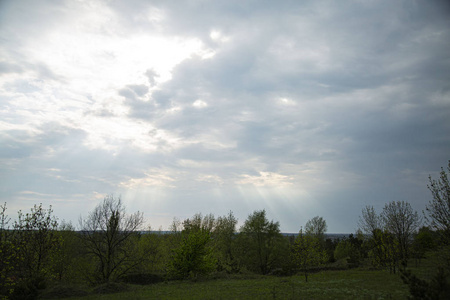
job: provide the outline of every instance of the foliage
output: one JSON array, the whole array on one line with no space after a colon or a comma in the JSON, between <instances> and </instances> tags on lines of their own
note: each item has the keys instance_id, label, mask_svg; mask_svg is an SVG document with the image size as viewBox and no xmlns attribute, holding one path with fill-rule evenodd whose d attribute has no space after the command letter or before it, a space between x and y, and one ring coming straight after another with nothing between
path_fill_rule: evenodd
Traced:
<instances>
[{"instance_id":1,"label":"foliage","mask_svg":"<svg viewBox=\"0 0 450 300\"><path fill-rule=\"evenodd\" d=\"M231 275L226 278L212 280L186 281L172 281L154 284L150 286L138 286L127 292L102 295L96 294L86 297L79 297L74 299L92 300L105 299L111 300L122 299L268 299L379 299L405 299L408 293L407 286L403 284L399 276L390 275L383 271L351 270L343 271L327 271L311 274L311 280L305 283L302 276L291 276L287 277L248 275Z\"/></svg>"},{"instance_id":2,"label":"foliage","mask_svg":"<svg viewBox=\"0 0 450 300\"><path fill-rule=\"evenodd\" d=\"M240 252L241 263L246 266L249 270L261 273L262 274L267 274L275 268L280 266L280 259L283 254L281 253L285 247L286 241L280 233L279 224L278 222L270 221L267 219L265 210L255 211L250 215L248 217L241 228L238 240Z\"/></svg>"},{"instance_id":3,"label":"foliage","mask_svg":"<svg viewBox=\"0 0 450 300\"><path fill-rule=\"evenodd\" d=\"M160 232L154 233L150 231L139 236L137 243L138 253L138 257L142 258L141 262L137 268L136 272L151 273L163 273L165 267L164 256L164 240L165 236Z\"/></svg>"},{"instance_id":4,"label":"foliage","mask_svg":"<svg viewBox=\"0 0 450 300\"><path fill-rule=\"evenodd\" d=\"M106 283L130 272L141 262L141 258L137 256L136 239L139 234L138 231L143 223L143 218L142 213L138 212L127 216L120 198L115 198L111 195L104 198L104 201L100 204L84 219L80 218L80 222L81 232L78 236L85 250L85 254L90 257L95 263L95 272L91 274L94 281Z\"/></svg>"},{"instance_id":5,"label":"foliage","mask_svg":"<svg viewBox=\"0 0 450 300\"><path fill-rule=\"evenodd\" d=\"M68 223L63 220L59 225L58 230L56 233L60 240L60 250L56 252L53 257L52 265L55 278L59 281L73 281L75 274L75 265L77 262L77 258L80 250L78 245L78 241L77 234L74 227L70 222Z\"/></svg>"},{"instance_id":6,"label":"foliage","mask_svg":"<svg viewBox=\"0 0 450 300\"><path fill-rule=\"evenodd\" d=\"M447 167L447 172L441 167L440 178L437 180L433 179L429 176L429 182L428 189L432 192L433 199L429 201L429 203L426 208L428 215L426 219L430 227L436 230L442 234L443 242L450 245L450 186L448 177L448 173L450 173L450 160Z\"/></svg>"},{"instance_id":7,"label":"foliage","mask_svg":"<svg viewBox=\"0 0 450 300\"><path fill-rule=\"evenodd\" d=\"M304 234L302 229L301 229L296 239L292 249L293 260L303 273L305 278L305 282L309 281L308 280L309 271L314 268L316 268L324 264L327 259L327 255L325 251L321 249L320 242L317 236L309 234Z\"/></svg>"},{"instance_id":8,"label":"foliage","mask_svg":"<svg viewBox=\"0 0 450 300\"><path fill-rule=\"evenodd\" d=\"M401 270L401 277L404 283L408 285L410 293L410 297L408 299L426 300L443 299L450 299L450 289L449 270L448 270L441 266L438 267L438 270L431 280L429 281L419 278L410 271L412 270L407 270L404 266Z\"/></svg>"},{"instance_id":9,"label":"foliage","mask_svg":"<svg viewBox=\"0 0 450 300\"><path fill-rule=\"evenodd\" d=\"M385 267L389 268L390 272L395 273L399 266L399 261L405 261L409 258L414 235L419 227L421 220L417 212L413 210L410 204L404 201L393 201L385 205L381 214L377 214L372 206L366 206L362 211L362 215L359 220L359 227L361 231L365 233L366 240L363 247L361 248L363 257L366 251L371 258L373 265L379 267Z\"/></svg>"},{"instance_id":10,"label":"foliage","mask_svg":"<svg viewBox=\"0 0 450 300\"><path fill-rule=\"evenodd\" d=\"M16 283L14 279L14 274L18 268L19 258L17 249L15 245L11 240L12 232L9 227L10 219L6 213L7 208L5 203L4 205L0 205L0 295L5 297L11 294L14 290Z\"/></svg>"},{"instance_id":11,"label":"foliage","mask_svg":"<svg viewBox=\"0 0 450 300\"><path fill-rule=\"evenodd\" d=\"M322 217L316 216L315 217L307 221L306 225L305 226L305 233L309 235L313 235L318 239L320 243L323 243L325 239L324 239L326 231L327 231L327 226L326 222Z\"/></svg>"},{"instance_id":12,"label":"foliage","mask_svg":"<svg viewBox=\"0 0 450 300\"><path fill-rule=\"evenodd\" d=\"M341 239L337 239L327 238L324 243L324 248L322 248L326 251L327 255L328 258L327 263L332 263L336 262L336 259L334 254L337 246L339 244L340 240Z\"/></svg>"},{"instance_id":13,"label":"foliage","mask_svg":"<svg viewBox=\"0 0 450 300\"><path fill-rule=\"evenodd\" d=\"M419 229L418 233L414 235L414 239L412 243L411 254L416 259L416 263L425 256L425 252L437 249L437 245L438 245L437 241L436 232L431 231L428 227L424 226Z\"/></svg>"},{"instance_id":14,"label":"foliage","mask_svg":"<svg viewBox=\"0 0 450 300\"><path fill-rule=\"evenodd\" d=\"M213 255L213 249L210 245L210 233L206 230L198 229L193 231L190 227L188 231L184 232L183 239L180 246L174 250L171 262L168 267L168 273L171 278L181 279L188 278L196 278L200 275L208 274L216 269L216 260Z\"/></svg>"},{"instance_id":15,"label":"foliage","mask_svg":"<svg viewBox=\"0 0 450 300\"><path fill-rule=\"evenodd\" d=\"M196 213L190 220L189 218L183 221L183 231L186 232L202 230L210 233L214 230L215 224L215 219L213 215L209 214L203 217L201 213Z\"/></svg>"},{"instance_id":16,"label":"foliage","mask_svg":"<svg viewBox=\"0 0 450 300\"><path fill-rule=\"evenodd\" d=\"M341 240L336 247L334 254L335 260L346 259L349 267L357 267L362 257L361 250L361 246L362 242L357 238L353 237L351 234L348 239Z\"/></svg>"},{"instance_id":17,"label":"foliage","mask_svg":"<svg viewBox=\"0 0 450 300\"><path fill-rule=\"evenodd\" d=\"M371 245L371 249L369 252L369 256L371 259L373 267L379 267L388 268L391 273L395 273L399 266L400 249L397 241L391 233L385 230L385 232L379 229L374 231L373 237L369 242Z\"/></svg>"},{"instance_id":18,"label":"foliage","mask_svg":"<svg viewBox=\"0 0 450 300\"><path fill-rule=\"evenodd\" d=\"M224 270L229 273L233 273L238 271L238 266L235 257L235 237L237 221L232 212L230 211L228 215L222 217L218 217L216 221L214 230L212 236L216 252L216 256L218 260L218 271Z\"/></svg>"},{"instance_id":19,"label":"foliage","mask_svg":"<svg viewBox=\"0 0 450 300\"><path fill-rule=\"evenodd\" d=\"M16 275L19 280L19 284L14 291L13 297L27 295L31 296L36 295L38 289L43 289L49 280L54 279L54 260L61 249L61 238L57 232L58 223L51 207L47 209L42 208L42 204L33 206L30 213L23 214L20 210L18 214L18 220L15 220L12 241L20 259Z\"/></svg>"}]
</instances>

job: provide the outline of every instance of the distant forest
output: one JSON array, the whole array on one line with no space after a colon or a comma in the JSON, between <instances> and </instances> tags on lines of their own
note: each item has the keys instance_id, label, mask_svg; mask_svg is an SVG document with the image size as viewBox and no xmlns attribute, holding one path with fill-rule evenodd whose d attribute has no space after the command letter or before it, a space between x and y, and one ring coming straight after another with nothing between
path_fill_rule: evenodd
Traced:
<instances>
[{"instance_id":1,"label":"distant forest","mask_svg":"<svg viewBox=\"0 0 450 300\"><path fill-rule=\"evenodd\" d=\"M439 179L429 178L428 186L431 196L424 215L420 215L407 201L388 202L379 213L371 206L364 207L359 218L357 232L345 237L332 238L326 235L327 223L322 217L316 216L307 221L296 236L281 234L279 222L267 218L265 210L257 210L251 213L241 227L237 229L237 220L231 211L223 216L197 214L182 221L175 219L166 235L155 232L143 232L144 217L141 212L127 213L120 198L109 195L92 211L80 219L77 231L71 223L59 222L52 209L36 205L27 213L19 211L16 221L12 222L7 213L7 204L0 205L0 295L5 299L35 299L45 289L59 283L99 285L120 282L136 284L149 284L161 281L210 278L219 274L255 274L285 276L301 274L307 283L310 274L319 270L357 268L384 269L393 274L399 274L410 289L412 297L431 299L435 296L449 295L450 245L450 188L448 178L450 161L446 170L442 168ZM416 263L431 252L438 253L441 258L436 266L437 274L428 281L420 279L408 269L410 265Z\"/></svg>"}]
</instances>

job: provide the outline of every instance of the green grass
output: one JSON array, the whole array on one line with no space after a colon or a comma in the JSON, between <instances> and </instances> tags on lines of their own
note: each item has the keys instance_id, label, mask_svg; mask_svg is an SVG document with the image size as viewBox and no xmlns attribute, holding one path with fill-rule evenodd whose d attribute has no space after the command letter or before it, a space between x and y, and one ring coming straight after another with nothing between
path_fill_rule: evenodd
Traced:
<instances>
[{"instance_id":1,"label":"green grass","mask_svg":"<svg viewBox=\"0 0 450 300\"><path fill-rule=\"evenodd\" d=\"M229 279L214 279L196 282L188 281L175 281L145 286L132 286L129 292L102 295L98 294L69 299L175 299L405 299L408 294L407 288L401 281L400 277L384 271L350 270L344 271L326 271L309 276L307 283L302 276L281 277L265 276L256 276L250 279L235 278Z\"/></svg>"}]
</instances>

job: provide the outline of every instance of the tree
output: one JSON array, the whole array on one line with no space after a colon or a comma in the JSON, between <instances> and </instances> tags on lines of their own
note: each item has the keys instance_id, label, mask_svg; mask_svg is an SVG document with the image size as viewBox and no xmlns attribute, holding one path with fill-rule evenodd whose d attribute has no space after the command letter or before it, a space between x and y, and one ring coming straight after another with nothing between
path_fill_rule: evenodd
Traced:
<instances>
[{"instance_id":1,"label":"tree","mask_svg":"<svg viewBox=\"0 0 450 300\"><path fill-rule=\"evenodd\" d=\"M410 294L411 296L407 299L414 299L421 300L425 299L429 300L436 299L450 299L450 291L449 270L442 266L437 267L437 271L433 277L429 280L420 279L409 270L407 270L404 265L400 270L401 272L401 278L404 283L408 285Z\"/></svg>"},{"instance_id":2,"label":"tree","mask_svg":"<svg viewBox=\"0 0 450 300\"><path fill-rule=\"evenodd\" d=\"M437 245L437 241L436 232L432 231L426 226L422 226L419 230L417 234L415 234L414 239L412 246L411 252L416 262L416 268L419 261L424 257L426 252L435 249Z\"/></svg>"},{"instance_id":3,"label":"tree","mask_svg":"<svg viewBox=\"0 0 450 300\"><path fill-rule=\"evenodd\" d=\"M302 229L301 229L296 239L292 249L293 260L303 273L305 277L305 282L307 282L309 273L311 269L319 267L322 264L327 260L327 256L326 251L321 249L320 242L317 236L309 234L304 234Z\"/></svg>"},{"instance_id":4,"label":"tree","mask_svg":"<svg viewBox=\"0 0 450 300\"><path fill-rule=\"evenodd\" d=\"M183 231L185 232L201 230L211 233L213 231L215 224L215 219L213 214L209 214L203 217L201 213L196 213L193 217L189 219L189 218L183 221Z\"/></svg>"},{"instance_id":5,"label":"tree","mask_svg":"<svg viewBox=\"0 0 450 300\"><path fill-rule=\"evenodd\" d=\"M42 204L33 206L30 213L23 214L21 211L19 211L17 220L14 225L15 235L14 239L17 244L18 250L22 259L22 275L29 279L44 280L53 274L51 267L51 257L53 253L59 249L61 240L57 232L58 223L56 218L53 214L52 208L46 209L42 208Z\"/></svg>"},{"instance_id":6,"label":"tree","mask_svg":"<svg viewBox=\"0 0 450 300\"><path fill-rule=\"evenodd\" d=\"M350 234L349 238L341 240L336 247L334 252L334 256L336 260L343 259L347 259L348 267L357 267L362 256L361 249L362 241Z\"/></svg>"},{"instance_id":7,"label":"tree","mask_svg":"<svg viewBox=\"0 0 450 300\"><path fill-rule=\"evenodd\" d=\"M86 250L86 254L91 256L96 264L96 270L93 275L95 281L104 282L108 282L121 276L126 274L140 263L141 258L133 255L135 246L132 242L133 237L140 235L138 231L143 223L143 214L139 212L129 215L126 214L125 209L120 198L115 198L111 195L107 195L104 199L86 218L80 218L80 222L81 233L78 235Z\"/></svg>"},{"instance_id":8,"label":"tree","mask_svg":"<svg viewBox=\"0 0 450 300\"><path fill-rule=\"evenodd\" d=\"M415 248L416 254L420 258L426 250L433 249L437 244L434 235L440 235L441 246L438 252L438 264L435 268L437 271L430 281L420 279L409 270L406 270L406 263L401 270L403 281L409 286L411 299L449 299L450 295L449 267L450 259L449 253L450 245L450 187L448 177L448 173L450 173L450 160L447 167L447 172L441 167L440 178L435 181L430 175L428 189L432 192L432 198L426 207L427 214L425 218L429 227L422 227L415 239Z\"/></svg>"},{"instance_id":9,"label":"tree","mask_svg":"<svg viewBox=\"0 0 450 300\"><path fill-rule=\"evenodd\" d=\"M450 161L448 161L447 172L443 168L441 168L440 177L437 181L433 179L429 175L429 182L428 189L431 191L433 199L430 200L426 208L429 216L425 217L430 227L436 230L441 233L443 238L443 242L448 245L450 244L450 186L448 176L446 172L450 173Z\"/></svg>"},{"instance_id":10,"label":"tree","mask_svg":"<svg viewBox=\"0 0 450 300\"><path fill-rule=\"evenodd\" d=\"M150 226L147 229L145 234L140 235L137 243L139 251L138 257L144 258L135 271L133 276L142 276L142 274L148 274L163 273L167 264L168 258L165 262L166 251L165 246L165 239L171 234L163 234L161 227L158 232L154 232ZM170 249L166 252L170 253Z\"/></svg>"},{"instance_id":11,"label":"tree","mask_svg":"<svg viewBox=\"0 0 450 300\"><path fill-rule=\"evenodd\" d=\"M249 215L243 226L241 227L239 235L244 264L251 270L259 272L262 274L268 274L277 264L277 260L280 259L277 252L284 240L282 235L281 235L278 222L270 221L267 219L265 210L261 210L259 211L254 211L253 214Z\"/></svg>"},{"instance_id":12,"label":"tree","mask_svg":"<svg viewBox=\"0 0 450 300\"><path fill-rule=\"evenodd\" d=\"M210 245L210 232L201 228L195 229L191 228L185 232L180 246L174 250L171 262L170 262L168 270L169 276L180 279L187 278L195 278L199 275L207 274L213 271L216 266L216 261L213 255L213 249Z\"/></svg>"},{"instance_id":13,"label":"tree","mask_svg":"<svg viewBox=\"0 0 450 300\"><path fill-rule=\"evenodd\" d=\"M421 220L417 212L413 210L410 204L404 201L394 201L386 204L381 215L384 225L387 231L393 234L397 241L399 246L400 255L400 259L405 261L408 259L409 249L413 239L413 235L419 228Z\"/></svg>"},{"instance_id":14,"label":"tree","mask_svg":"<svg viewBox=\"0 0 450 300\"><path fill-rule=\"evenodd\" d=\"M367 235L373 235L374 231L382 228L381 223L380 217L378 216L373 207L374 206L366 206L366 207L362 209L362 216L360 216L359 221L359 227L362 232Z\"/></svg>"},{"instance_id":15,"label":"tree","mask_svg":"<svg viewBox=\"0 0 450 300\"><path fill-rule=\"evenodd\" d=\"M390 273L395 273L397 268L399 267L399 259L400 255L398 243L397 239L395 239L394 235L386 230L377 229L373 231L373 235L368 242L370 249L368 254L372 261L372 265L376 267L385 267L389 269Z\"/></svg>"},{"instance_id":16,"label":"tree","mask_svg":"<svg viewBox=\"0 0 450 300\"><path fill-rule=\"evenodd\" d=\"M12 236L14 232L10 229L9 225L10 219L6 213L7 208L5 202L4 205L0 205L0 298L3 299L2 295L7 298L12 293L17 282L14 279L14 275L17 270L20 259L19 254L15 245L12 240Z\"/></svg>"},{"instance_id":17,"label":"tree","mask_svg":"<svg viewBox=\"0 0 450 300\"><path fill-rule=\"evenodd\" d=\"M200 213L194 214L194 216L183 221L183 229L181 233L181 243L171 251L173 251L171 259L168 268L169 277L181 279L190 277L195 278L199 275L207 274L214 270L216 266L216 261L214 254L211 238L211 234L215 226L215 219L213 215L209 214L203 217ZM176 225L172 225L172 227L176 227Z\"/></svg>"},{"instance_id":18,"label":"tree","mask_svg":"<svg viewBox=\"0 0 450 300\"><path fill-rule=\"evenodd\" d=\"M230 211L228 215L222 217L218 217L216 221L214 230L212 235L216 250L218 259L218 268L225 270L228 272L237 271L237 266L235 260L234 254L235 242L235 236L237 221L232 212Z\"/></svg>"},{"instance_id":19,"label":"tree","mask_svg":"<svg viewBox=\"0 0 450 300\"><path fill-rule=\"evenodd\" d=\"M60 251L54 254L53 261L53 271L56 278L60 281L68 280L73 278L75 274L74 273L76 263L76 259L80 251L78 245L78 241L77 234L74 227L71 222L65 222L64 220L59 224L57 233L60 239Z\"/></svg>"},{"instance_id":20,"label":"tree","mask_svg":"<svg viewBox=\"0 0 450 300\"><path fill-rule=\"evenodd\" d=\"M54 278L54 267L53 262L56 254L60 249L60 238L57 233L57 220L54 216L51 207L48 209L43 209L42 204L33 206L30 213L24 214L20 211L11 231L9 227L5 233L5 224L9 222L9 218L5 217L6 205L2 207L2 228L1 233L3 241L1 247L7 246L6 253L1 248L2 264L6 265L6 274L1 274L1 277L9 290L8 292L13 299L25 298L29 299L37 297L39 289L45 288L46 284L49 280Z\"/></svg>"},{"instance_id":21,"label":"tree","mask_svg":"<svg viewBox=\"0 0 450 300\"><path fill-rule=\"evenodd\" d=\"M322 217L316 216L315 217L307 221L306 225L305 226L305 232L306 234L315 236L318 240L321 245L322 246L323 246L325 238L325 234L327 230L327 226L326 222Z\"/></svg>"}]
</instances>

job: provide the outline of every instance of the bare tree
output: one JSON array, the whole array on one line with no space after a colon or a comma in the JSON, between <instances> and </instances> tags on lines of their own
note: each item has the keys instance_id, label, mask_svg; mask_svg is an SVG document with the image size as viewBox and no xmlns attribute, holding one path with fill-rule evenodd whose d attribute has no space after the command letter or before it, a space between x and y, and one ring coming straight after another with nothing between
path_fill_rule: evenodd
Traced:
<instances>
[{"instance_id":1,"label":"bare tree","mask_svg":"<svg viewBox=\"0 0 450 300\"><path fill-rule=\"evenodd\" d=\"M375 211L373 206L366 206L366 207L362 209L362 216L360 216L359 221L359 227L365 235L373 235L376 229L381 229L381 226L382 227L380 218Z\"/></svg>"},{"instance_id":2,"label":"bare tree","mask_svg":"<svg viewBox=\"0 0 450 300\"><path fill-rule=\"evenodd\" d=\"M92 255L97 264L98 271L93 275L97 281L104 282L108 282L128 272L140 263L140 259L133 255L131 239L139 234L139 230L143 223L143 214L139 212L129 215L127 215L123 206L120 198L114 198L113 195L108 195L104 199L86 218L80 218L80 224L81 232L80 237L82 242L87 250L87 254Z\"/></svg>"},{"instance_id":3,"label":"bare tree","mask_svg":"<svg viewBox=\"0 0 450 300\"><path fill-rule=\"evenodd\" d=\"M412 241L412 236L418 229L421 223L421 220L417 212L413 210L410 204L404 201L393 202L387 203L383 209L381 216L386 230L394 235L398 243L400 252L400 259L406 261L408 258L408 252L410 244Z\"/></svg>"},{"instance_id":4,"label":"bare tree","mask_svg":"<svg viewBox=\"0 0 450 300\"><path fill-rule=\"evenodd\" d=\"M440 178L437 180L432 179L430 175L429 178L430 183L427 188L431 191L433 198L426 207L426 211L428 212L429 216L426 217L428 224L439 232L443 234L444 240L447 244L450 244L450 186L447 172L441 167ZM447 169L448 173L450 173L450 160Z\"/></svg>"}]
</instances>

